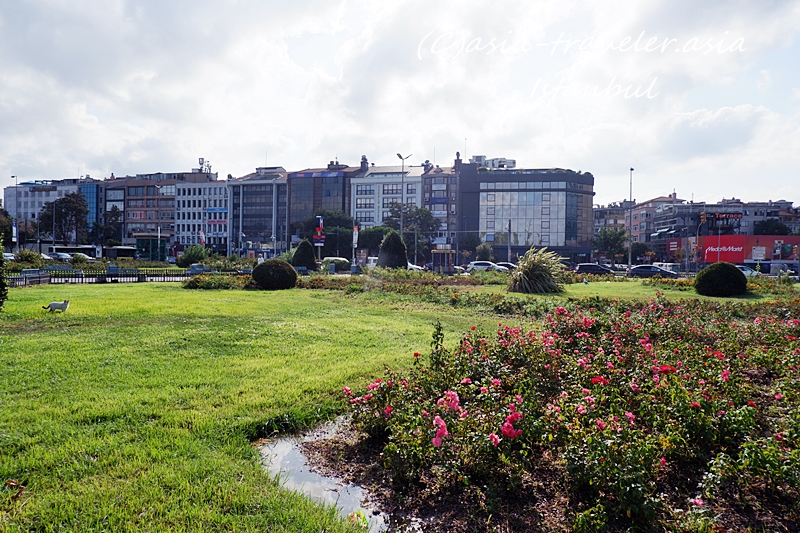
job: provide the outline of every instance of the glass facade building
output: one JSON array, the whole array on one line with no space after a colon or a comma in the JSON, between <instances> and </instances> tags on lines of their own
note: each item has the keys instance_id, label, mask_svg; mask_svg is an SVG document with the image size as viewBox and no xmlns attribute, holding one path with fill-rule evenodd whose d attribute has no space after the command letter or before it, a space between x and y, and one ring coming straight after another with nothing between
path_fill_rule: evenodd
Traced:
<instances>
[{"instance_id":1,"label":"glass facade building","mask_svg":"<svg viewBox=\"0 0 800 533\"><path fill-rule=\"evenodd\" d=\"M509 240L513 256L523 255L531 246L545 246L571 258L578 259L589 257L593 230L592 206L594 179L591 174L559 169L478 169L475 164L461 164L460 173L462 216L462 231L477 232L482 241L508 250Z\"/></svg>"}]
</instances>

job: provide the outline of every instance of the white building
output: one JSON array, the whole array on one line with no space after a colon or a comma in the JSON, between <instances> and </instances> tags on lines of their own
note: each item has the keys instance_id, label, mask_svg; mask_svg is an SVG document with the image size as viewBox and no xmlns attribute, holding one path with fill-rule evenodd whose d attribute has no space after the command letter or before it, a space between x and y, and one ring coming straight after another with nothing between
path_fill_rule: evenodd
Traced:
<instances>
[{"instance_id":1,"label":"white building","mask_svg":"<svg viewBox=\"0 0 800 533\"><path fill-rule=\"evenodd\" d=\"M351 209L353 218L357 220L362 228L366 228L381 225L384 219L389 218L391 205L402 203L417 207L421 206L421 177L426 168L420 166L373 166L362 176L351 178Z\"/></svg>"},{"instance_id":2,"label":"white building","mask_svg":"<svg viewBox=\"0 0 800 533\"><path fill-rule=\"evenodd\" d=\"M179 247L186 247L198 244L204 244L212 248L215 252L226 254L228 247L228 213L229 207L228 188L226 182L220 181L208 182L179 182L175 184L175 240Z\"/></svg>"}]
</instances>

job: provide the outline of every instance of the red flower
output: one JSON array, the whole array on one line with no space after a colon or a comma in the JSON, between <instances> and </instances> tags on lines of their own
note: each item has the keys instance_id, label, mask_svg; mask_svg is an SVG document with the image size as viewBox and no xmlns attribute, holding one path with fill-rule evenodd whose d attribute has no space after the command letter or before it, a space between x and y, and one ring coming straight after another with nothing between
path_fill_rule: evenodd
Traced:
<instances>
[{"instance_id":1,"label":"red flower","mask_svg":"<svg viewBox=\"0 0 800 533\"><path fill-rule=\"evenodd\" d=\"M672 366L668 365L661 365L659 369L662 374L676 373L676 368Z\"/></svg>"},{"instance_id":2,"label":"red flower","mask_svg":"<svg viewBox=\"0 0 800 533\"><path fill-rule=\"evenodd\" d=\"M599 385L605 385L609 383L609 380L606 378L601 376L597 376L591 379L593 385L601 384Z\"/></svg>"},{"instance_id":3,"label":"red flower","mask_svg":"<svg viewBox=\"0 0 800 533\"><path fill-rule=\"evenodd\" d=\"M755 403L752 401L747 401L747 405L751 407L755 408L757 407Z\"/></svg>"},{"instance_id":4,"label":"red flower","mask_svg":"<svg viewBox=\"0 0 800 533\"><path fill-rule=\"evenodd\" d=\"M419 358L421 354L418 352L414 352L413 356L416 358Z\"/></svg>"},{"instance_id":5,"label":"red flower","mask_svg":"<svg viewBox=\"0 0 800 533\"><path fill-rule=\"evenodd\" d=\"M699 408L702 406L699 403L695 402L691 402L690 406L692 407Z\"/></svg>"}]
</instances>

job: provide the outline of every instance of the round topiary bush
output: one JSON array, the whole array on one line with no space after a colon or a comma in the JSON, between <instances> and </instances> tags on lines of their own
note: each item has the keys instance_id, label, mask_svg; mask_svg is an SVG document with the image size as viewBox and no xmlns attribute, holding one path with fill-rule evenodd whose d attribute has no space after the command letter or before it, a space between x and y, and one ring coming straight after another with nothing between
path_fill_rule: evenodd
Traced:
<instances>
[{"instance_id":1,"label":"round topiary bush","mask_svg":"<svg viewBox=\"0 0 800 533\"><path fill-rule=\"evenodd\" d=\"M252 276L255 282L261 289L272 290L276 290L289 289L295 287L297 280L297 273L292 265L285 261L278 259L269 259L258 265L253 269Z\"/></svg>"},{"instance_id":2,"label":"round topiary bush","mask_svg":"<svg viewBox=\"0 0 800 533\"><path fill-rule=\"evenodd\" d=\"M317 265L314 250L312 244L307 239L303 239L299 244L295 250L292 259L292 265L299 267L304 267L310 271L314 271L317 269Z\"/></svg>"},{"instance_id":3,"label":"round topiary bush","mask_svg":"<svg viewBox=\"0 0 800 533\"><path fill-rule=\"evenodd\" d=\"M725 262L718 262L708 266L699 272L695 278L694 283L694 287L698 294L709 296L726 297L738 295L745 293L747 289L747 281L746 277L735 265Z\"/></svg>"},{"instance_id":4,"label":"round topiary bush","mask_svg":"<svg viewBox=\"0 0 800 533\"><path fill-rule=\"evenodd\" d=\"M408 263L407 258L407 250L405 245L400 236L396 231L392 230L386 234L380 246L377 266L384 268L407 268Z\"/></svg>"}]
</instances>

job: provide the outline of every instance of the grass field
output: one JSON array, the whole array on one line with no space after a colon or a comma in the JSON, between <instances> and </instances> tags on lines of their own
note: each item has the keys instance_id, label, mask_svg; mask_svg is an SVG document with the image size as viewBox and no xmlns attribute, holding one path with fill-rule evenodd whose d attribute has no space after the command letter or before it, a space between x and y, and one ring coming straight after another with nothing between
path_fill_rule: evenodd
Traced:
<instances>
[{"instance_id":1,"label":"grass field","mask_svg":"<svg viewBox=\"0 0 800 533\"><path fill-rule=\"evenodd\" d=\"M412 352L428 350L433 321L440 318L452 341L472 324L495 320L405 304L372 303L329 291L186 291L176 284L125 284L113 286L75 285L13 289L0 317L0 478L0 531L344 531L336 513L281 490L262 470L249 442L274 430L287 430L312 424L340 408L339 388L380 372L385 364L400 366L410 362ZM68 313L49 314L40 306L66 297L72 301ZM10 479L26 487L22 494L6 483Z\"/></svg>"},{"instance_id":2,"label":"grass field","mask_svg":"<svg viewBox=\"0 0 800 533\"><path fill-rule=\"evenodd\" d=\"M380 375L385 364L397 368L410 364L413 351L427 352L435 319L441 320L449 346L473 325L490 328L498 323L495 315L416 302L413 297L376 292L353 295L331 291L188 291L175 284L65 285L12 289L0 317L0 485L0 531L348 531L334 510L321 507L285 491L263 471L250 441L277 431L287 431L315 424L341 410L340 388ZM564 297L580 298L586 296L649 298L658 290L638 283L594 283L570 286ZM68 313L46 313L40 306L67 298L72 301ZM669 297L690 298L695 293L670 290ZM502 286L480 289L503 292ZM26 487L22 494L13 482Z\"/></svg>"}]
</instances>

